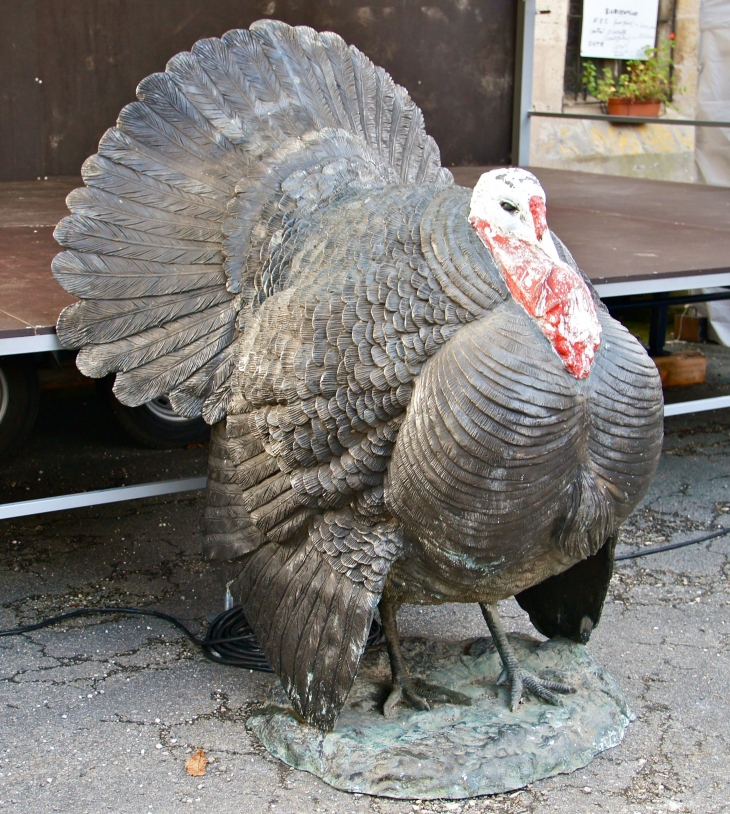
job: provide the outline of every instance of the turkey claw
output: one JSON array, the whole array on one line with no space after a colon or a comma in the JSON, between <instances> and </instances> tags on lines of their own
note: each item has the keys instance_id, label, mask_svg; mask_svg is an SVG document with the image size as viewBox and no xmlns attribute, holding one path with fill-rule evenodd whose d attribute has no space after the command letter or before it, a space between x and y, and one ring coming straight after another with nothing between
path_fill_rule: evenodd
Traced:
<instances>
[{"instance_id":1,"label":"turkey claw","mask_svg":"<svg viewBox=\"0 0 730 814\"><path fill-rule=\"evenodd\" d=\"M424 711L429 711L432 703L437 702L464 705L471 705L471 700L468 696L441 686L428 683L417 679L402 682L395 686L385 702L383 711L386 718L392 718L396 716L396 708L401 702L417 710Z\"/></svg>"},{"instance_id":2,"label":"turkey claw","mask_svg":"<svg viewBox=\"0 0 730 814\"><path fill-rule=\"evenodd\" d=\"M426 700L420 696L413 687L411 682L405 682L394 687L385 702L383 712L385 718L392 718L396 717L396 707L402 702L417 710L426 711L430 711L430 706Z\"/></svg>"},{"instance_id":3,"label":"turkey claw","mask_svg":"<svg viewBox=\"0 0 730 814\"><path fill-rule=\"evenodd\" d=\"M556 706L563 706L563 699L555 693L576 693L576 688L562 683L540 678L520 668L515 668L509 676L508 671L503 670L497 681L498 684L510 683L510 710L514 713L522 699L523 694L526 690L533 695Z\"/></svg>"}]
</instances>

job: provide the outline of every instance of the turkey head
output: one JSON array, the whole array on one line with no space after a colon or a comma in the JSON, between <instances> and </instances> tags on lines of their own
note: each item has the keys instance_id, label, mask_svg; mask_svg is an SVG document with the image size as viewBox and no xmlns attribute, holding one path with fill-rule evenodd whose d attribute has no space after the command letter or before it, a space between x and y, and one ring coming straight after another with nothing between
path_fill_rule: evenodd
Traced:
<instances>
[{"instance_id":1,"label":"turkey head","mask_svg":"<svg viewBox=\"0 0 730 814\"><path fill-rule=\"evenodd\" d=\"M470 221L495 260L513 297L534 318L570 373L578 378L587 378L600 338L601 329L592 296L586 284L578 273L559 257L547 225L545 193L535 176L520 168L507 168L483 174L476 186L471 201Z\"/></svg>"}]
</instances>

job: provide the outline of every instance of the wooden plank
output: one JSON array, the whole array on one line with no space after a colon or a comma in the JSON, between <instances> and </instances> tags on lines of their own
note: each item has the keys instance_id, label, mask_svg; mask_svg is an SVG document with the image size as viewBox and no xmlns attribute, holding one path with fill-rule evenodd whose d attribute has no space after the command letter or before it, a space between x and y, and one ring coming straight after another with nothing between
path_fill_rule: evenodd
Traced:
<instances>
[{"instance_id":1,"label":"wooden plank","mask_svg":"<svg viewBox=\"0 0 730 814\"><path fill-rule=\"evenodd\" d=\"M550 170L546 176L539 168L537 172L547 189L549 222L573 252L578 262L594 282L634 279L654 281L677 274L691 275L692 268L712 268L712 263L723 262L730 265L730 228L699 228L695 222L697 206L722 205L730 191L713 188L711 197L688 198L686 207L682 206L687 184L658 185L651 181L633 181L631 187L636 194L640 193L646 210L653 211L655 199L659 210L667 198L673 199L675 221L634 217L631 197L616 194L617 179L594 175L593 196L600 206L606 200L611 211L588 212L573 206L574 198L583 199L587 196L584 177L580 173ZM68 192L80 183L80 179L71 177L39 182L0 184L0 331L51 329L61 309L74 300L60 288L51 275L50 264L59 248L52 238L52 228L67 212L64 201ZM485 167L454 168L457 181L467 186L477 181ZM656 258L637 257L647 246L655 248Z\"/></svg>"},{"instance_id":2,"label":"wooden plank","mask_svg":"<svg viewBox=\"0 0 730 814\"><path fill-rule=\"evenodd\" d=\"M17 318L0 308L0 339L4 338L13 337L31 336L35 334L35 330L27 325L26 321ZM0 280L0 296L2 291L2 283Z\"/></svg>"},{"instance_id":3,"label":"wooden plank","mask_svg":"<svg viewBox=\"0 0 730 814\"><path fill-rule=\"evenodd\" d=\"M701 352L692 350L693 351L681 351L666 356L653 358L661 377L662 387L666 388L673 387L700 384L706 381L707 359Z\"/></svg>"},{"instance_id":4,"label":"wooden plank","mask_svg":"<svg viewBox=\"0 0 730 814\"><path fill-rule=\"evenodd\" d=\"M538 177L548 196L548 205L554 202L578 212L596 212L715 230L725 233L730 232L730 190L726 187L632 178L549 168L529 167L528 169ZM458 166L452 170L457 183L471 188L475 185L482 173L494 168L494 166Z\"/></svg>"},{"instance_id":5,"label":"wooden plank","mask_svg":"<svg viewBox=\"0 0 730 814\"><path fill-rule=\"evenodd\" d=\"M33 227L44 226L55 226L62 218L69 214L65 201L66 196L74 189L84 184L79 176L67 176L38 181L16 182L0 184L0 228L29 226Z\"/></svg>"},{"instance_id":6,"label":"wooden plank","mask_svg":"<svg viewBox=\"0 0 730 814\"><path fill-rule=\"evenodd\" d=\"M35 334L39 329L55 326L58 315L65 306L74 302L75 298L60 287L52 276L51 261L60 248L53 238L53 227L9 227L0 229L0 302L6 317L11 317L14 321L8 325L5 318L0 318L0 331L6 331L5 335L20 335L12 332L20 327L31 328Z\"/></svg>"}]
</instances>

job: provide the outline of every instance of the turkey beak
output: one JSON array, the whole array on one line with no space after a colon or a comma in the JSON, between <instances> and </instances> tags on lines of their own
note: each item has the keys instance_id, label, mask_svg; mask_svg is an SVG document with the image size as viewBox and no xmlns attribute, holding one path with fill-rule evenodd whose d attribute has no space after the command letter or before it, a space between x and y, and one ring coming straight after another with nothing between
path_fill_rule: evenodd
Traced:
<instances>
[{"instance_id":1,"label":"turkey beak","mask_svg":"<svg viewBox=\"0 0 730 814\"><path fill-rule=\"evenodd\" d=\"M542 240L543 235L547 231L546 206L545 202L539 195L534 195L529 200L529 205L533 220L538 241Z\"/></svg>"}]
</instances>

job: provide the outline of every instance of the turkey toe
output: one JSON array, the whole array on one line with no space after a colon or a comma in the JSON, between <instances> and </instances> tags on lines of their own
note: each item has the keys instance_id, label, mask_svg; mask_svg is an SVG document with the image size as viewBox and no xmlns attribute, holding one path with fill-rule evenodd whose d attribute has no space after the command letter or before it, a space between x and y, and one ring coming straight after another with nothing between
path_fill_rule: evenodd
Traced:
<instances>
[{"instance_id":1,"label":"turkey toe","mask_svg":"<svg viewBox=\"0 0 730 814\"><path fill-rule=\"evenodd\" d=\"M533 695L552 704L559 706L563 704L563 699L555 693L573 693L577 690L572 686L553 681L540 678L518 667L513 670L508 670L508 677L510 685L510 710L514 712L517 708L525 691L529 692Z\"/></svg>"},{"instance_id":2,"label":"turkey toe","mask_svg":"<svg viewBox=\"0 0 730 814\"><path fill-rule=\"evenodd\" d=\"M429 711L431 708L427 700L420 695L410 680L407 680L394 686L384 704L384 717L393 719L396 715L396 707L403 703L417 710L424 711Z\"/></svg>"},{"instance_id":3,"label":"turkey toe","mask_svg":"<svg viewBox=\"0 0 730 814\"><path fill-rule=\"evenodd\" d=\"M394 686L384 705L384 716L390 718L395 717L395 709L400 703L422 711L430 711L432 703L448 703L467 706L471 705L471 699L466 695L439 685L430 684L417 678L403 680Z\"/></svg>"},{"instance_id":4,"label":"turkey toe","mask_svg":"<svg viewBox=\"0 0 730 814\"><path fill-rule=\"evenodd\" d=\"M542 679L524 670L519 664L507 637L497 611L497 606L480 603L480 607L491 633L494 644L500 655L503 665L503 669L497 681L498 684L510 683L510 711L515 711L526 691L543 700L556 705L562 705L562 699L555 693L575 693L575 688L569 685L546 679Z\"/></svg>"},{"instance_id":5,"label":"turkey toe","mask_svg":"<svg viewBox=\"0 0 730 814\"><path fill-rule=\"evenodd\" d=\"M424 699L432 703L449 703L459 705L470 706L472 702L470 697L460 692L445 687L440 685L431 684L417 678L410 681L410 690L415 691Z\"/></svg>"}]
</instances>

